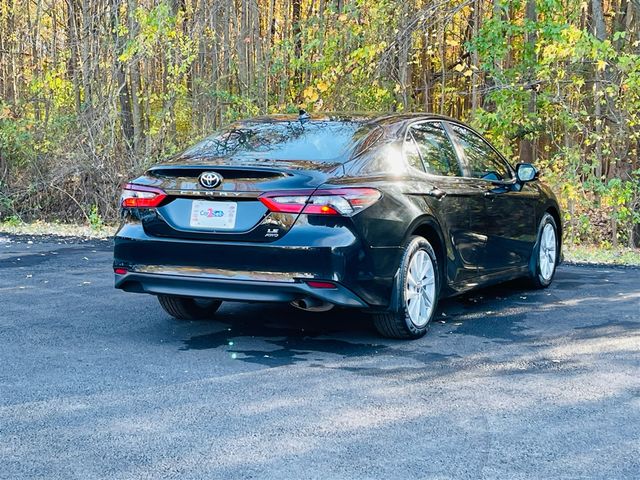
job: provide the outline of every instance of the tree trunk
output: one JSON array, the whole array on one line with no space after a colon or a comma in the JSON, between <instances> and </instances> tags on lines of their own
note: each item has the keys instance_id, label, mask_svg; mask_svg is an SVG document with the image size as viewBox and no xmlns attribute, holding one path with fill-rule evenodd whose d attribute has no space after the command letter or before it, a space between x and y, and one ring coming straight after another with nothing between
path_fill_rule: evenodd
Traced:
<instances>
[{"instance_id":1,"label":"tree trunk","mask_svg":"<svg viewBox=\"0 0 640 480\"><path fill-rule=\"evenodd\" d=\"M479 91L480 75L480 60L478 51L474 48L471 53L471 65L474 67L471 79L471 114L477 111L480 105L480 95ZM479 0L475 0L474 9L472 15L472 37L475 38L479 35L482 11L482 2Z\"/></svg>"},{"instance_id":2,"label":"tree trunk","mask_svg":"<svg viewBox=\"0 0 640 480\"><path fill-rule=\"evenodd\" d=\"M119 0L112 0L111 11L111 17L115 57L115 72L118 97L120 108L120 118L123 135L127 146L130 150L134 148L135 140L134 131L134 127L129 87L126 78L126 67L120 59L123 49L124 43L119 34L120 21L119 16Z\"/></svg>"},{"instance_id":3,"label":"tree trunk","mask_svg":"<svg viewBox=\"0 0 640 480\"><path fill-rule=\"evenodd\" d=\"M276 32L275 15L275 0L269 0L268 15L266 25L266 40L264 48L265 52L265 58L264 62L265 66L264 71L265 78L264 83L264 89L263 93L264 99L264 107L266 112L269 106L270 78L270 72L272 56L273 39Z\"/></svg>"},{"instance_id":4,"label":"tree trunk","mask_svg":"<svg viewBox=\"0 0 640 480\"><path fill-rule=\"evenodd\" d=\"M248 11L249 9L248 0L241 0L240 5L240 10L237 15L240 20L236 42L237 49L238 63L239 94L247 94L249 84L248 65L248 45L247 40L249 40L247 24L248 24Z\"/></svg>"},{"instance_id":5,"label":"tree trunk","mask_svg":"<svg viewBox=\"0 0 640 480\"><path fill-rule=\"evenodd\" d=\"M600 138L602 134L603 128L602 100L601 96L602 92L602 75L596 66L595 73L594 100L595 128L597 137ZM592 18L592 26L594 35L598 40L603 41L606 39L606 28L602 3L602 0L591 0ZM597 179L601 179L603 174L603 156L601 143L599 140L595 145L596 164L594 173Z\"/></svg>"},{"instance_id":6,"label":"tree trunk","mask_svg":"<svg viewBox=\"0 0 640 480\"><path fill-rule=\"evenodd\" d=\"M411 79L409 60L409 56L411 45L411 33L409 30L409 2L403 2L402 6L399 33L398 70L398 81L400 86L399 99L405 111L409 109L409 103L410 77Z\"/></svg>"},{"instance_id":7,"label":"tree trunk","mask_svg":"<svg viewBox=\"0 0 640 480\"><path fill-rule=\"evenodd\" d=\"M68 64L68 69L73 85L74 97L77 114L81 113L82 108L81 97L81 90L78 75L78 38L76 24L76 17L74 0L68 0L66 3L68 8L67 13L68 30L67 34L68 42L68 46L70 53Z\"/></svg>"},{"instance_id":8,"label":"tree trunk","mask_svg":"<svg viewBox=\"0 0 640 480\"><path fill-rule=\"evenodd\" d=\"M81 34L79 39L80 43L80 54L83 90L84 95L83 104L85 112L91 112L93 105L93 98L91 76L91 62L90 47L89 42L92 37L91 26L93 20L89 0L82 0L81 9ZM72 2L76 0L68 0Z\"/></svg>"},{"instance_id":9,"label":"tree trunk","mask_svg":"<svg viewBox=\"0 0 640 480\"><path fill-rule=\"evenodd\" d=\"M294 46L294 55L296 59L300 59L302 55L302 37L300 21L301 22L301 0L292 0L292 31ZM302 75L302 71L300 67L296 67L294 71L294 77L297 84L301 84ZM300 95L297 100L298 102L302 101Z\"/></svg>"},{"instance_id":10,"label":"tree trunk","mask_svg":"<svg viewBox=\"0 0 640 480\"><path fill-rule=\"evenodd\" d=\"M139 61L137 57L132 58L129 64L129 68L131 91L131 106L133 130L133 143L135 151L138 152L141 150L144 139L143 112L139 94L142 90ZM137 0L128 0L128 15L129 41L135 41L138 33L138 26L134 15L137 8Z\"/></svg>"},{"instance_id":11,"label":"tree trunk","mask_svg":"<svg viewBox=\"0 0 640 480\"><path fill-rule=\"evenodd\" d=\"M527 124L530 124L536 113L536 87L534 83L536 72L536 43L537 37L535 29L537 24L537 15L536 0L527 0L526 7L526 18L528 26L525 35L525 42L529 55L531 55L531 64L528 68L527 79L530 89L529 99L527 107ZM534 141L523 136L520 140L519 158L522 163L534 163L536 155ZM527 134L531 135L531 132L524 132L525 136Z\"/></svg>"}]
</instances>

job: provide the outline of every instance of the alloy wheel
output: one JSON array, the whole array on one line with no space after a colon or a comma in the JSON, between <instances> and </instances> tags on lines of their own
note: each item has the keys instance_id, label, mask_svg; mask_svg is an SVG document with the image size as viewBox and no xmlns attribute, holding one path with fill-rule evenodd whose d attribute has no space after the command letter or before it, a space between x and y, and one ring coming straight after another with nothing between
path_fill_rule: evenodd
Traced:
<instances>
[{"instance_id":1,"label":"alloy wheel","mask_svg":"<svg viewBox=\"0 0 640 480\"><path fill-rule=\"evenodd\" d=\"M543 229L540 242L539 258L540 274L545 281L549 281L553 275L556 263L556 235L554 227L548 222Z\"/></svg>"},{"instance_id":2,"label":"alloy wheel","mask_svg":"<svg viewBox=\"0 0 640 480\"><path fill-rule=\"evenodd\" d=\"M407 275L405 290L405 305L411 321L418 328L424 327L429 322L434 305L436 295L435 272L433 262L429 254L423 250L418 250L411 259Z\"/></svg>"}]
</instances>

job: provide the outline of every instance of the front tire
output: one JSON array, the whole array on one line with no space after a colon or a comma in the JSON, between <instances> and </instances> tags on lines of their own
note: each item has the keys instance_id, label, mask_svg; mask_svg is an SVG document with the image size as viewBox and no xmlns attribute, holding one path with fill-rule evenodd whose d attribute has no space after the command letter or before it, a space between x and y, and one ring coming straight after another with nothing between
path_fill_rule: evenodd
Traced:
<instances>
[{"instance_id":1,"label":"front tire","mask_svg":"<svg viewBox=\"0 0 640 480\"><path fill-rule=\"evenodd\" d=\"M378 332L385 337L397 339L415 339L424 336L435 313L439 296L440 286L439 268L434 250L428 241L424 237L413 236L407 245L400 264L398 284L395 293L396 297L397 311L374 313L374 324Z\"/></svg>"},{"instance_id":2,"label":"front tire","mask_svg":"<svg viewBox=\"0 0 640 480\"><path fill-rule=\"evenodd\" d=\"M530 283L533 288L542 289L547 287L552 283L558 262L558 254L559 250L557 228L554 218L546 212L540 223L536 245L532 253L532 272L530 278Z\"/></svg>"},{"instance_id":3,"label":"front tire","mask_svg":"<svg viewBox=\"0 0 640 480\"><path fill-rule=\"evenodd\" d=\"M158 300L162 308L170 315L176 319L181 320L199 320L212 318L223 302L216 300L199 299L186 297L180 297L164 295L158 295Z\"/></svg>"}]
</instances>

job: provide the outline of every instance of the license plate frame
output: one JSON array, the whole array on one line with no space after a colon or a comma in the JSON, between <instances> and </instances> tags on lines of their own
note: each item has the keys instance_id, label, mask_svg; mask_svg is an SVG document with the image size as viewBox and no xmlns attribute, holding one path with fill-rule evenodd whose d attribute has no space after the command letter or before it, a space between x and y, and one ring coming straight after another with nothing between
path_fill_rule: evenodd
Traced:
<instances>
[{"instance_id":1,"label":"license plate frame","mask_svg":"<svg viewBox=\"0 0 640 480\"><path fill-rule=\"evenodd\" d=\"M190 227L195 228L209 230L231 230L235 228L237 217L237 202L216 201L204 200L192 200L190 219Z\"/></svg>"}]
</instances>

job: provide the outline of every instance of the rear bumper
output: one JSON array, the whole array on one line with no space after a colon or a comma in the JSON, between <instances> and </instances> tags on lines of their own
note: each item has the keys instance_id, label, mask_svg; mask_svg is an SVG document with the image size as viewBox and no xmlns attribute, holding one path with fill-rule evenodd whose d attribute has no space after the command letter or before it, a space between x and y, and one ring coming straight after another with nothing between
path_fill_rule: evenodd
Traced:
<instances>
[{"instance_id":1,"label":"rear bumper","mask_svg":"<svg viewBox=\"0 0 640 480\"><path fill-rule=\"evenodd\" d=\"M313 288L302 282L290 282L239 280L234 280L226 278L193 277L181 275L157 274L131 272L124 275L116 275L115 283L116 287L128 292L171 295L191 297L210 298L233 301L260 302L287 302L306 297L311 297L340 306L366 308L367 304L355 294L343 286L336 283L336 288Z\"/></svg>"},{"instance_id":2,"label":"rear bumper","mask_svg":"<svg viewBox=\"0 0 640 480\"><path fill-rule=\"evenodd\" d=\"M288 302L305 297L311 297L341 306L382 309L389 305L399 249L369 248L363 245L348 225L318 226L299 221L287 234L277 241L268 243L221 242L177 239L147 235L140 224L126 222L115 237L114 254L114 267L125 268L129 273L116 275L115 287L130 292L212 298L235 301L261 301ZM305 282L310 280L330 281L337 285L335 289L310 287Z\"/></svg>"}]
</instances>

